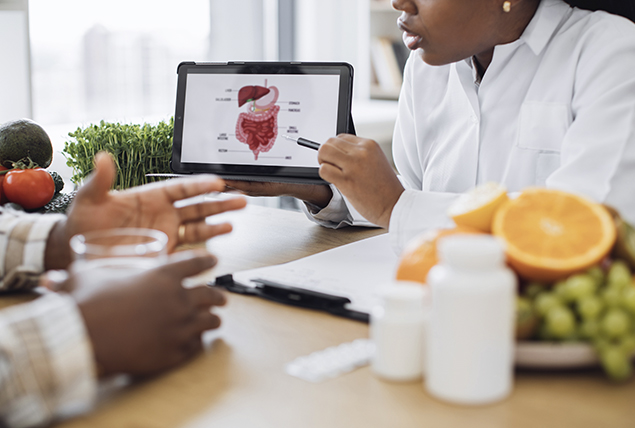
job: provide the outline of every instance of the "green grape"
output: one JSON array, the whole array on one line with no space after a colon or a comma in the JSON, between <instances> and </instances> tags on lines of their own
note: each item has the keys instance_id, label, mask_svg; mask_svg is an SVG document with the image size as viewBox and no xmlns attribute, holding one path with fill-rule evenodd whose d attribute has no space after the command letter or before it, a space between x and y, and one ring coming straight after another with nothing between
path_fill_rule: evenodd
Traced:
<instances>
[{"instance_id":1,"label":"green grape","mask_svg":"<svg viewBox=\"0 0 635 428\"><path fill-rule=\"evenodd\" d=\"M587 274L577 274L570 277L566 280L566 296L568 301L575 301L587 296L593 295L596 290L596 284L594 278Z\"/></svg>"},{"instance_id":2,"label":"green grape","mask_svg":"<svg viewBox=\"0 0 635 428\"><path fill-rule=\"evenodd\" d=\"M607 288L602 290L600 294L603 300L606 307L612 308L619 307L622 299L621 290L614 288Z\"/></svg>"},{"instance_id":3,"label":"green grape","mask_svg":"<svg viewBox=\"0 0 635 428\"><path fill-rule=\"evenodd\" d=\"M554 338L560 339L564 339L571 336L574 333L576 325L574 314L570 309L562 306L554 306L545 314L545 324L548 331Z\"/></svg>"},{"instance_id":4,"label":"green grape","mask_svg":"<svg viewBox=\"0 0 635 428\"><path fill-rule=\"evenodd\" d=\"M579 334L581 338L586 339L592 340L598 337L600 332L600 327L598 321L595 319L586 319L580 324L579 329Z\"/></svg>"},{"instance_id":5,"label":"green grape","mask_svg":"<svg viewBox=\"0 0 635 428\"><path fill-rule=\"evenodd\" d=\"M543 341L550 341L556 339L551 333L548 328L546 324L547 323L542 323L539 328L537 334L538 339L542 340Z\"/></svg>"},{"instance_id":6,"label":"green grape","mask_svg":"<svg viewBox=\"0 0 635 428\"><path fill-rule=\"evenodd\" d=\"M562 341L569 343L575 342L579 342L584 339L586 338L582 337L581 332L574 326L573 330L572 331L569 335L562 338L561 337Z\"/></svg>"},{"instance_id":7,"label":"green grape","mask_svg":"<svg viewBox=\"0 0 635 428\"><path fill-rule=\"evenodd\" d=\"M600 321L600 325L602 332L610 338L618 338L626 335L629 333L631 326L630 316L624 310L617 308L612 308L604 315Z\"/></svg>"},{"instance_id":8,"label":"green grape","mask_svg":"<svg viewBox=\"0 0 635 428\"><path fill-rule=\"evenodd\" d=\"M608 272L607 277L607 282L609 286L620 289L626 287L631 284L632 280L630 270L628 266L624 261L620 260L615 260L611 265Z\"/></svg>"},{"instance_id":9,"label":"green grape","mask_svg":"<svg viewBox=\"0 0 635 428\"><path fill-rule=\"evenodd\" d=\"M622 338L619 343L620 348L627 354L625 355L632 356L635 351L635 336L631 335Z\"/></svg>"},{"instance_id":10,"label":"green grape","mask_svg":"<svg viewBox=\"0 0 635 428\"><path fill-rule=\"evenodd\" d=\"M612 345L600 352L600 358L605 371L611 379L618 381L623 381L629 378L632 373L632 368L629 356L618 346Z\"/></svg>"},{"instance_id":11,"label":"green grape","mask_svg":"<svg viewBox=\"0 0 635 428\"><path fill-rule=\"evenodd\" d=\"M527 284L524 289L524 293L523 294L531 299L535 299L538 294L546 290L546 286L545 284L541 282L534 281Z\"/></svg>"},{"instance_id":12,"label":"green grape","mask_svg":"<svg viewBox=\"0 0 635 428\"><path fill-rule=\"evenodd\" d=\"M568 302L570 301L569 296L567 282L566 280L562 280L555 283L552 288L554 294L563 302Z\"/></svg>"},{"instance_id":13,"label":"green grape","mask_svg":"<svg viewBox=\"0 0 635 428\"><path fill-rule=\"evenodd\" d=\"M544 317L551 308L558 306L562 306L563 304L562 300L555 294L551 292L543 292L538 295L534 301L534 308L538 314Z\"/></svg>"},{"instance_id":14,"label":"green grape","mask_svg":"<svg viewBox=\"0 0 635 428\"><path fill-rule=\"evenodd\" d=\"M635 287L628 287L622 291L622 303L623 307L627 310L633 315L635 315Z\"/></svg>"},{"instance_id":15,"label":"green grape","mask_svg":"<svg viewBox=\"0 0 635 428\"><path fill-rule=\"evenodd\" d=\"M598 296L594 295L590 295L582 298L583 299L578 300L576 306L578 314L585 320L595 319L599 316L602 311L604 307L603 301Z\"/></svg>"},{"instance_id":16,"label":"green grape","mask_svg":"<svg viewBox=\"0 0 635 428\"><path fill-rule=\"evenodd\" d=\"M592 339L592 344L596 351L600 354L611 347L612 343L606 338L601 335L598 335Z\"/></svg>"},{"instance_id":17,"label":"green grape","mask_svg":"<svg viewBox=\"0 0 635 428\"><path fill-rule=\"evenodd\" d=\"M604 282L605 278L605 276L604 272L600 266L596 265L588 269L586 273L594 279L596 287L600 287Z\"/></svg>"},{"instance_id":18,"label":"green grape","mask_svg":"<svg viewBox=\"0 0 635 428\"><path fill-rule=\"evenodd\" d=\"M516 340L524 340L533 336L538 325L538 318L535 313L533 307L532 302L527 296L518 296L516 302Z\"/></svg>"}]
</instances>

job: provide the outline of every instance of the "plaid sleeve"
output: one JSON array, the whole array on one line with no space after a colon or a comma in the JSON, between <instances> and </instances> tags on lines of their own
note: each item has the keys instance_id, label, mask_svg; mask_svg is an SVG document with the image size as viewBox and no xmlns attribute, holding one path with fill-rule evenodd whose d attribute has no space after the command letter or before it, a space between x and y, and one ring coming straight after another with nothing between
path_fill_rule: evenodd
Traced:
<instances>
[{"instance_id":1,"label":"plaid sleeve","mask_svg":"<svg viewBox=\"0 0 635 428\"><path fill-rule=\"evenodd\" d=\"M66 217L60 214L28 214L13 210L0 209L0 290L32 289L36 286L39 275L44 271L44 256L48 237L53 226L59 221Z\"/></svg>"},{"instance_id":2,"label":"plaid sleeve","mask_svg":"<svg viewBox=\"0 0 635 428\"><path fill-rule=\"evenodd\" d=\"M32 302L7 308L0 312L0 423L10 427L21 427L40 426L56 418L87 411L95 400L97 385L92 350L81 315L73 299L65 294L49 293Z\"/></svg>"}]
</instances>

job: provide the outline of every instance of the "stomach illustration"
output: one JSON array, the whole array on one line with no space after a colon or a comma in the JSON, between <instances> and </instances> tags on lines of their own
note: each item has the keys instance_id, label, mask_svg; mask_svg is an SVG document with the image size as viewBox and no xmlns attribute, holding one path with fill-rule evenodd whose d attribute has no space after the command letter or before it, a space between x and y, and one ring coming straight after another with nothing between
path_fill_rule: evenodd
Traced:
<instances>
[{"instance_id":1,"label":"stomach illustration","mask_svg":"<svg viewBox=\"0 0 635 428\"><path fill-rule=\"evenodd\" d=\"M239 114L236 126L236 136L239 141L248 145L249 149L253 152L256 161L260 153L269 151L273 146L277 137L278 130L277 117L280 107L275 104L278 98L279 92L275 86L267 87L265 82L265 86L244 86L239 90L238 99L238 104L240 108L247 103L247 110Z\"/></svg>"}]
</instances>

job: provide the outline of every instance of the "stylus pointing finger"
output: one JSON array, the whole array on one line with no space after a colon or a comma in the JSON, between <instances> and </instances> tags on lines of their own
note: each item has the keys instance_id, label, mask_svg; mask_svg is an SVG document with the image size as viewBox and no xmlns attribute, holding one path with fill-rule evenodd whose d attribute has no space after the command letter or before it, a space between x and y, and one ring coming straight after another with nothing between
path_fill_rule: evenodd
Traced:
<instances>
[{"instance_id":1,"label":"stylus pointing finger","mask_svg":"<svg viewBox=\"0 0 635 428\"><path fill-rule=\"evenodd\" d=\"M301 137L296 138L286 135L282 136L287 139L295 142L299 145L305 147L315 150L317 150L320 148L321 144Z\"/></svg>"}]
</instances>

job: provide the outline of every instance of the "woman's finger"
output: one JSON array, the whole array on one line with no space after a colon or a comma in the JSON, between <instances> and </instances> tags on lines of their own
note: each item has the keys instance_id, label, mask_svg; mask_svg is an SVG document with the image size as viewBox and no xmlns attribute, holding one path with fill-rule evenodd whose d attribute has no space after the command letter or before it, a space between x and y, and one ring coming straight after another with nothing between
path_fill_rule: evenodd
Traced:
<instances>
[{"instance_id":1,"label":"woman's finger","mask_svg":"<svg viewBox=\"0 0 635 428\"><path fill-rule=\"evenodd\" d=\"M327 163L321 163L319 170L319 174L321 178L330 183L332 183L337 186L344 178L345 180L345 175L343 171L338 167L334 165Z\"/></svg>"},{"instance_id":2,"label":"woman's finger","mask_svg":"<svg viewBox=\"0 0 635 428\"><path fill-rule=\"evenodd\" d=\"M327 144L323 144L320 148L318 152L318 163L321 164L327 163L337 167L341 169L341 165L346 162L350 154L341 150L337 147L333 145Z\"/></svg>"}]
</instances>

